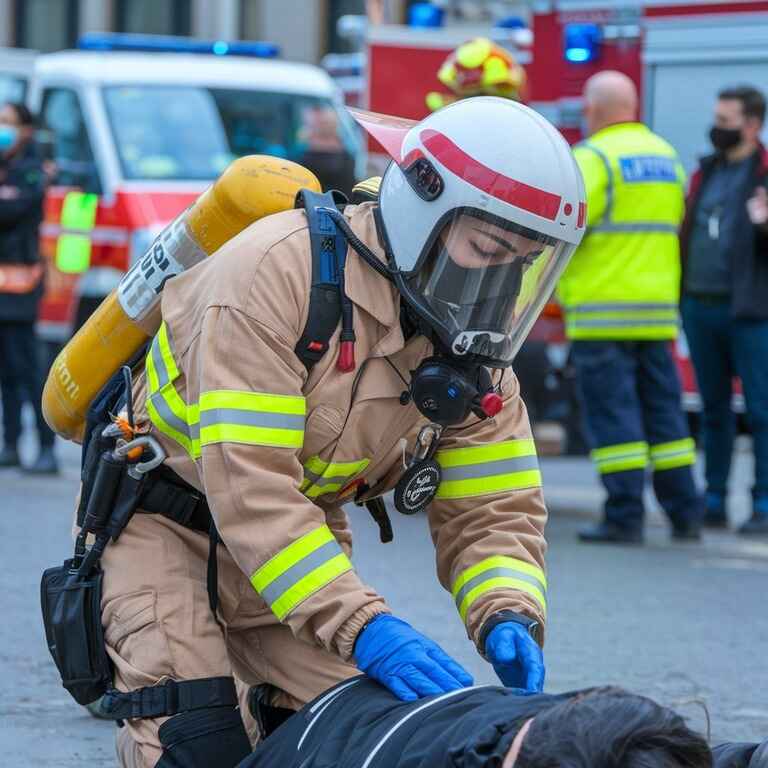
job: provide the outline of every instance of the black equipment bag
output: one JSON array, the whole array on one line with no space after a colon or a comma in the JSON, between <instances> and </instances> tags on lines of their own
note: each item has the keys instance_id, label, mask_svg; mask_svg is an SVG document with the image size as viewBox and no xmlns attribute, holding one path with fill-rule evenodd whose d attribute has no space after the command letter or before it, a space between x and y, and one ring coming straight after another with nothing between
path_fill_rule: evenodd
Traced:
<instances>
[{"instance_id":1,"label":"black equipment bag","mask_svg":"<svg viewBox=\"0 0 768 768\"><path fill-rule=\"evenodd\" d=\"M41 602L47 645L61 676L63 686L79 704L85 705L97 700L111 687L112 677L111 663L106 651L101 618L101 604L103 573L97 564L88 575L80 576L72 560L66 560L62 566L46 569L41 580Z\"/></svg>"}]
</instances>

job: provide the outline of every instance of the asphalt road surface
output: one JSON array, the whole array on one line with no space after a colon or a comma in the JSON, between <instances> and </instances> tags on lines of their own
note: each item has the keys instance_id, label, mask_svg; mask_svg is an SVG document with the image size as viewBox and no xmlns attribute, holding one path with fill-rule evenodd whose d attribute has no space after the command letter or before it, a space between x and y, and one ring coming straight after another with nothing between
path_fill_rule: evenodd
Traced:
<instances>
[{"instance_id":1,"label":"asphalt road surface","mask_svg":"<svg viewBox=\"0 0 768 768\"><path fill-rule=\"evenodd\" d=\"M599 510L600 492L587 459L544 459L542 463L551 516L549 539L550 616L546 654L548 669L547 690L555 692L598 684L618 684L649 695L684 712L698 728L705 729L707 707L713 741L768 738L768 541L745 541L730 533L708 534L703 545L672 545L657 511L650 511L649 542L643 549L583 546L575 542L576 529ZM12 470L0 471L0 547L3 588L0 592L0 763L4 766L98 767L115 765L112 723L94 720L71 700L59 682L45 645L39 607L39 580L42 569L59 563L68 555L72 505L78 480L78 453L74 445L59 446L64 472L56 479L32 479ZM493 673L467 640L449 596L442 591L434 575L433 552L423 517L406 518L393 512L395 543L379 545L377 529L363 509L351 508L356 537L355 561L361 575L389 598L393 610L429 634L469 668L479 682L493 682ZM731 510L737 520L747 516L751 459L743 452L737 461Z\"/></svg>"}]
</instances>

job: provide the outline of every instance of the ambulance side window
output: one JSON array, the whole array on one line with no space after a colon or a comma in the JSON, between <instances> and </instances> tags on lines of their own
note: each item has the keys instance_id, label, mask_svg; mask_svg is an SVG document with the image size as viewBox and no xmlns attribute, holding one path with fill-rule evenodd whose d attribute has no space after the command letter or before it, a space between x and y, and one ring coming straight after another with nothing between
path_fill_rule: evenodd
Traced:
<instances>
[{"instance_id":1,"label":"ambulance side window","mask_svg":"<svg viewBox=\"0 0 768 768\"><path fill-rule=\"evenodd\" d=\"M41 116L44 127L50 132L54 150L53 154L57 170L56 183L67 186L77 186L88 192L101 193L101 186L78 94L73 89L58 87L45 89L42 103Z\"/></svg>"}]
</instances>

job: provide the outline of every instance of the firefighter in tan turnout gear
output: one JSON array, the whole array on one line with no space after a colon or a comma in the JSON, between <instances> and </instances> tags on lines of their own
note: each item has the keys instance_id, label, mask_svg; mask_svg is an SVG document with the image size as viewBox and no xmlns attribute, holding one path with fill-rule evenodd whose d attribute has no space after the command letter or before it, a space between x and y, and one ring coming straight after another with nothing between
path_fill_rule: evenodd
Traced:
<instances>
[{"instance_id":1,"label":"firefighter in tan turnout gear","mask_svg":"<svg viewBox=\"0 0 768 768\"><path fill-rule=\"evenodd\" d=\"M435 546L438 578L453 597L466 631L506 684L540 691L545 674L540 649L546 615L545 508L533 439L510 363L584 232L583 182L567 145L551 125L528 108L500 98L482 97L456 103L418 123L359 112L355 117L393 156L376 201L339 209L307 192L303 209L272 215L245 229L210 258L167 282L162 295L162 322L143 363L134 368L131 405L136 425L158 441L167 455L130 523L103 555L102 623L117 692L109 692L105 706L125 722L118 739L121 763L136 766L235 766L250 748L231 692L233 674L250 685L269 683L271 707L294 709L340 680L364 671L405 700L470 685L471 677L428 638L391 614L384 597L361 581L352 565L350 531L342 504L366 501L386 540L391 533L380 496L394 488L396 507L405 514L425 510Z\"/></svg>"}]
</instances>

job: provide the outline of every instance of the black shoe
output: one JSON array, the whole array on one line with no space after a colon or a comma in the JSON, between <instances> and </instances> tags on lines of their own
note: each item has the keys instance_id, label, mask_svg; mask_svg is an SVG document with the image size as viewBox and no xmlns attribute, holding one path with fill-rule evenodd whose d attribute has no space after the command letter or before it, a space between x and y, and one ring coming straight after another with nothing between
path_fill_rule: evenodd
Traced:
<instances>
[{"instance_id":1,"label":"black shoe","mask_svg":"<svg viewBox=\"0 0 768 768\"><path fill-rule=\"evenodd\" d=\"M36 461L28 467L23 468L25 473L35 475L53 475L58 474L59 470L58 464L52 447L46 447L41 449Z\"/></svg>"},{"instance_id":2,"label":"black shoe","mask_svg":"<svg viewBox=\"0 0 768 768\"><path fill-rule=\"evenodd\" d=\"M718 510L707 509L703 518L702 525L707 528L718 529L728 529L728 520L724 509Z\"/></svg>"},{"instance_id":3,"label":"black shoe","mask_svg":"<svg viewBox=\"0 0 768 768\"><path fill-rule=\"evenodd\" d=\"M738 529L738 533L744 535L768 535L768 515L757 514L753 513L752 517Z\"/></svg>"},{"instance_id":4,"label":"black shoe","mask_svg":"<svg viewBox=\"0 0 768 768\"><path fill-rule=\"evenodd\" d=\"M16 449L5 445L0 452L0 468L8 468L20 466L20 461L18 453Z\"/></svg>"},{"instance_id":5,"label":"black shoe","mask_svg":"<svg viewBox=\"0 0 768 768\"><path fill-rule=\"evenodd\" d=\"M698 523L691 522L678 525L673 525L672 530L672 539L679 541L694 542L700 542L702 538L701 529L701 525Z\"/></svg>"},{"instance_id":6,"label":"black shoe","mask_svg":"<svg viewBox=\"0 0 768 768\"><path fill-rule=\"evenodd\" d=\"M713 492L707 492L705 495L705 513L702 523L704 527L718 529L723 529L728 527L728 523L725 500L725 495Z\"/></svg>"},{"instance_id":7,"label":"black shoe","mask_svg":"<svg viewBox=\"0 0 768 768\"><path fill-rule=\"evenodd\" d=\"M644 539L642 530L638 529L625 527L609 522L603 522L581 530L578 534L579 540L586 543L609 543L622 544L641 545Z\"/></svg>"}]
</instances>

